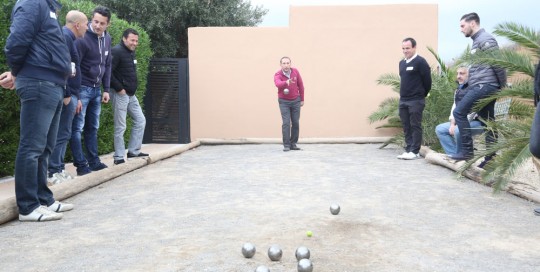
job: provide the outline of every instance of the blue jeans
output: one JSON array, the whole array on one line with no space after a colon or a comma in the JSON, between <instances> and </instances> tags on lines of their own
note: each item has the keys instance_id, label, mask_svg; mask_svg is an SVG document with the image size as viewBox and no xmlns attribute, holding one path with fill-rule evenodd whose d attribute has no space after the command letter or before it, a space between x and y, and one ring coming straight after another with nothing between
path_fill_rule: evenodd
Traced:
<instances>
[{"instance_id":1,"label":"blue jeans","mask_svg":"<svg viewBox=\"0 0 540 272\"><path fill-rule=\"evenodd\" d=\"M114 91L110 92L114 115L114 145L115 151L114 156L114 160L124 159L125 149L124 134L127 126L126 122L127 114L133 119L133 125L131 130L130 137L128 144L128 152L132 154L139 155L142 144L146 122L146 120L136 96L130 96L126 94L119 94Z\"/></svg>"},{"instance_id":2,"label":"blue jeans","mask_svg":"<svg viewBox=\"0 0 540 272\"><path fill-rule=\"evenodd\" d=\"M423 111L425 107L425 99L409 101L399 101L399 114L403 127L405 137L405 141L406 145L405 150L407 152L412 152L418 154L420 150L422 142L422 123Z\"/></svg>"},{"instance_id":3,"label":"blue jeans","mask_svg":"<svg viewBox=\"0 0 540 272\"><path fill-rule=\"evenodd\" d=\"M442 124L437 125L435 130L441 144L444 150L447 155L455 155L461 152L461 139L459 130L457 126L456 126L454 131L454 135L450 135L449 129L451 125L450 121ZM480 121L474 120L470 122L470 127L472 135L480 135L483 131L483 127Z\"/></svg>"},{"instance_id":4,"label":"blue jeans","mask_svg":"<svg viewBox=\"0 0 540 272\"><path fill-rule=\"evenodd\" d=\"M531 129L530 138L530 151L532 155L538 158L540 158L540 106L538 105L537 105L535 114Z\"/></svg>"},{"instance_id":5,"label":"blue jeans","mask_svg":"<svg viewBox=\"0 0 540 272\"><path fill-rule=\"evenodd\" d=\"M495 93L499 90L498 87L485 84L477 84L468 88L468 91L462 99L457 104L453 112L453 115L461 133L461 154L467 156L472 156L474 152L473 147L472 133L467 116L472 110L472 108L480 99L485 98ZM488 134L485 139L489 142L495 141L488 139L494 137ZM483 112L486 110L482 109L478 112ZM490 114L484 114L487 116Z\"/></svg>"},{"instance_id":6,"label":"blue jeans","mask_svg":"<svg viewBox=\"0 0 540 272\"><path fill-rule=\"evenodd\" d=\"M15 189L17 205L20 214L25 215L30 213L41 205L50 205L54 203L54 199L52 191L47 187L47 165L49 157L56 143L56 139L62 106L63 91L63 87L51 82L23 77L16 77L17 94L21 102L20 121L20 140L15 163Z\"/></svg>"},{"instance_id":7,"label":"blue jeans","mask_svg":"<svg viewBox=\"0 0 540 272\"><path fill-rule=\"evenodd\" d=\"M282 120L282 138L284 147L289 147L296 146L299 138L299 120L300 116L301 100L299 96L298 98L294 100L278 99Z\"/></svg>"},{"instance_id":8,"label":"blue jeans","mask_svg":"<svg viewBox=\"0 0 540 272\"><path fill-rule=\"evenodd\" d=\"M80 113L74 117L73 121L72 132L70 143L74 161L74 165L76 168L89 166L91 168L100 164L100 160L98 154L97 134L99 126L99 121L101 109L101 91L100 87L81 86L79 97L82 103L82 109ZM83 153L82 141L81 140L82 136L84 136L84 142L86 157Z\"/></svg>"},{"instance_id":9,"label":"blue jeans","mask_svg":"<svg viewBox=\"0 0 540 272\"><path fill-rule=\"evenodd\" d=\"M64 159L67 146L69 140L70 140L72 132L72 125L75 114L76 108L78 102L78 98L72 94L70 103L67 105L62 104L62 108L58 130L56 145L50 157L49 162L48 169L50 175L61 172L65 169Z\"/></svg>"}]
</instances>

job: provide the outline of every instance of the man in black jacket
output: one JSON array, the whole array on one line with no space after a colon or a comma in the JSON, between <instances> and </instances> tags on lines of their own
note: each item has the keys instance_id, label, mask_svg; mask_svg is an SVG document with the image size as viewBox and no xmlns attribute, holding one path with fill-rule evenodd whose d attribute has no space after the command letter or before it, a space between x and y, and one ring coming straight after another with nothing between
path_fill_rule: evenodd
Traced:
<instances>
[{"instance_id":1,"label":"man in black jacket","mask_svg":"<svg viewBox=\"0 0 540 272\"><path fill-rule=\"evenodd\" d=\"M112 103L114 114L114 145L115 149L114 158L114 164L120 164L125 162L124 158L125 152L124 133L126 129L126 121L127 113L133 120L133 125L129 142L127 157L129 158L149 156L146 153L140 152L143 138L146 121L138 100L135 94L137 87L137 71L136 67L137 61L135 57L135 51L138 44L138 33L135 29L127 28L123 34L122 41L112 49L111 86L113 90L111 93Z\"/></svg>"}]
</instances>

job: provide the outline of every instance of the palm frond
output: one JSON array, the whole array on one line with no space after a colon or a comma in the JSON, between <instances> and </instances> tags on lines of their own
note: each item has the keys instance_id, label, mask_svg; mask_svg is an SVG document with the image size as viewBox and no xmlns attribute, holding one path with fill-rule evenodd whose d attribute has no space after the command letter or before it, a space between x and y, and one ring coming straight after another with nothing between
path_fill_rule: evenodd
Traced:
<instances>
[{"instance_id":1,"label":"palm frond","mask_svg":"<svg viewBox=\"0 0 540 272\"><path fill-rule=\"evenodd\" d=\"M428 46L427 48L430 53L434 56L440 68L441 72L442 75L446 77L448 74L449 69L448 68L445 63L441 58L439 55L432 47Z\"/></svg>"},{"instance_id":2,"label":"palm frond","mask_svg":"<svg viewBox=\"0 0 540 272\"><path fill-rule=\"evenodd\" d=\"M469 53L464 54L460 59L458 63L461 64L478 64L489 65L503 68L507 70L509 76L515 73L519 73L534 77L535 69L533 64L534 60L530 55L511 49L501 49L499 50L478 51L473 54Z\"/></svg>"},{"instance_id":3,"label":"palm frond","mask_svg":"<svg viewBox=\"0 0 540 272\"><path fill-rule=\"evenodd\" d=\"M537 57L540 57L539 53L540 51L540 44L538 43L540 40L540 34L533 29L516 23L510 22L503 22L495 26L494 34L504 37L518 44L522 47L527 49Z\"/></svg>"},{"instance_id":4,"label":"palm frond","mask_svg":"<svg viewBox=\"0 0 540 272\"><path fill-rule=\"evenodd\" d=\"M379 108L368 117L370 124L375 122L384 120L392 116L396 116L398 107L399 99L400 98L392 97L384 100L379 106Z\"/></svg>"},{"instance_id":5,"label":"palm frond","mask_svg":"<svg viewBox=\"0 0 540 272\"><path fill-rule=\"evenodd\" d=\"M380 149L381 149L391 144L393 144L399 146L403 146L404 144L404 136L403 132L400 132L393 137L384 142L379 148Z\"/></svg>"},{"instance_id":6,"label":"palm frond","mask_svg":"<svg viewBox=\"0 0 540 272\"><path fill-rule=\"evenodd\" d=\"M400 79L399 75L389 73L381 75L377 80L377 84L380 85L392 86L393 91L399 93L400 85Z\"/></svg>"},{"instance_id":7,"label":"palm frond","mask_svg":"<svg viewBox=\"0 0 540 272\"><path fill-rule=\"evenodd\" d=\"M487 171L482 174L483 180L493 181L493 188L496 193L504 189L511 180L515 173L532 155L529 149L529 138L515 138L517 139L512 139L513 147L505 149L505 152L495 157L494 162L485 166Z\"/></svg>"}]
</instances>

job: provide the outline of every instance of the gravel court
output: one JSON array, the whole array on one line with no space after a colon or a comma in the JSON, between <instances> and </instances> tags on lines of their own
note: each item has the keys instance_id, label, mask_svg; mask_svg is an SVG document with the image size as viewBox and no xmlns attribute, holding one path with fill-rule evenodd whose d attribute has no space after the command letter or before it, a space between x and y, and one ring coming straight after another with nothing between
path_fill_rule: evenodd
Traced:
<instances>
[{"instance_id":1,"label":"gravel court","mask_svg":"<svg viewBox=\"0 0 540 272\"><path fill-rule=\"evenodd\" d=\"M457 179L454 172L428 163L422 159L411 161L396 160L401 149L378 149L379 144L305 144L302 151L283 152L280 145L238 145L202 146L119 177L67 200L76 205L75 210L66 213L63 220L46 223L22 223L14 221L0 226L0 267L6 271L254 271L258 265L266 265L272 271L296 271L295 249L300 246L309 247L315 271L540 271L540 235L537 231L540 219L532 214L535 204L506 193L493 195L490 188L466 179ZM283 258L278 262L271 262L265 253L275 243L283 249ZM258 250L252 259L246 259L240 253L244 242L252 242ZM329 207L333 202L341 204L341 213L336 216L330 214ZM313 237L306 237L307 230L313 231Z\"/></svg>"}]
</instances>

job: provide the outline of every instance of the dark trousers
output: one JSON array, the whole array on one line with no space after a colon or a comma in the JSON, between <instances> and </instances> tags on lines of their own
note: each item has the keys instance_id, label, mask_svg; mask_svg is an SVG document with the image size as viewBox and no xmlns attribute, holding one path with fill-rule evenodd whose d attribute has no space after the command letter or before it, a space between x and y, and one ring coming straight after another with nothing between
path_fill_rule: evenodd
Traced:
<instances>
[{"instance_id":1,"label":"dark trousers","mask_svg":"<svg viewBox=\"0 0 540 272\"><path fill-rule=\"evenodd\" d=\"M406 145L405 150L407 152L412 152L418 155L422 142L422 123L423 111L425 107L425 99L409 101L399 101L399 115L403 126L403 130L405 135L405 141Z\"/></svg>"},{"instance_id":2,"label":"dark trousers","mask_svg":"<svg viewBox=\"0 0 540 272\"><path fill-rule=\"evenodd\" d=\"M530 151L535 157L540 158L540 106L537 105L535 114L534 119L532 125L530 136Z\"/></svg>"},{"instance_id":3,"label":"dark trousers","mask_svg":"<svg viewBox=\"0 0 540 272\"><path fill-rule=\"evenodd\" d=\"M293 100L278 99L282 120L282 135L283 143L284 147L289 147L296 146L299 136L299 123L301 103L299 96L297 99Z\"/></svg>"},{"instance_id":4,"label":"dark trousers","mask_svg":"<svg viewBox=\"0 0 540 272\"><path fill-rule=\"evenodd\" d=\"M467 116L471 112L473 107L480 99L485 98L497 92L498 88L497 87L485 84L477 84L479 85L470 86L467 93L465 95L459 102L453 112L453 115L456 123L461 134L461 139L462 145L461 149L462 155L469 156L473 156L473 144L472 135L469 122ZM485 114L486 109L489 110L492 106L489 105L479 111L479 115L484 117L490 114ZM486 137L487 142L489 143L494 141L494 135L488 133Z\"/></svg>"},{"instance_id":5,"label":"dark trousers","mask_svg":"<svg viewBox=\"0 0 540 272\"><path fill-rule=\"evenodd\" d=\"M21 104L20 117L20 140L15 163L15 190L17 203L20 214L27 215L37 208L41 205L50 205L54 203L53 193L47 186L47 169L49 157L55 147L60 116L62 108L63 88L55 83L23 77L17 77L16 81L17 93L20 99Z\"/></svg>"}]
</instances>

